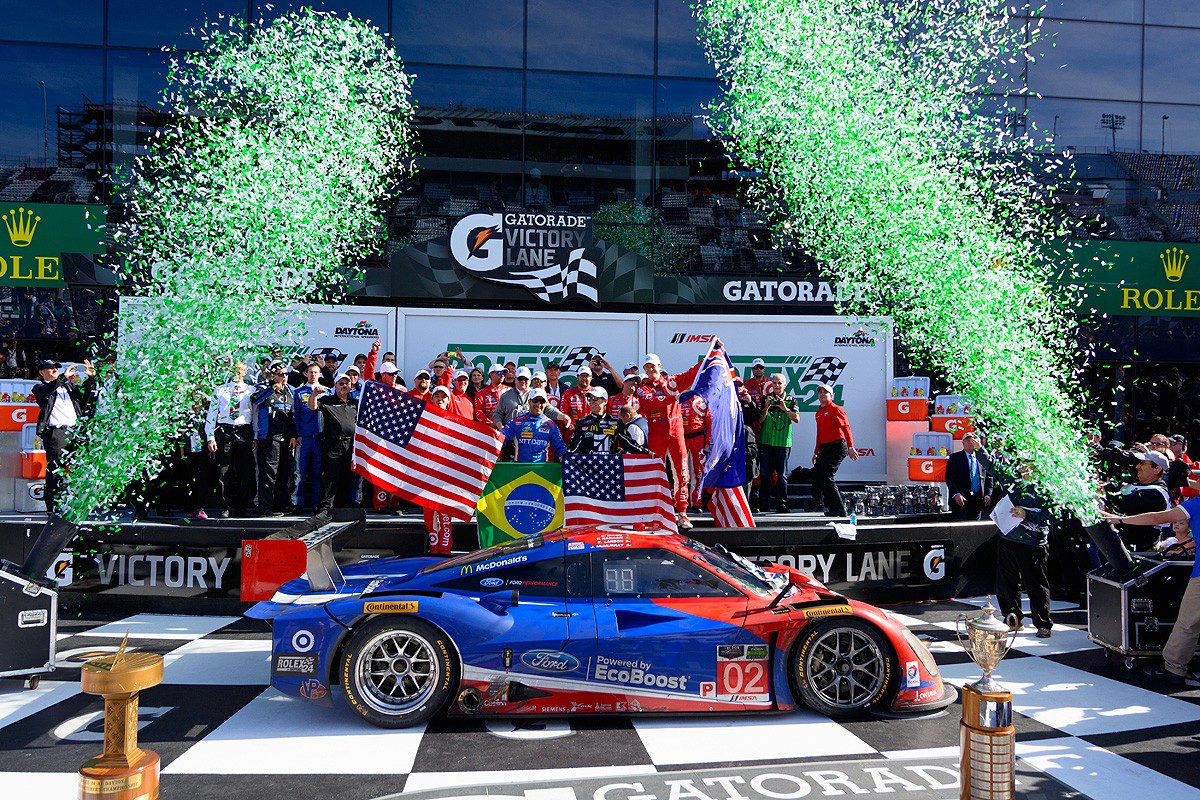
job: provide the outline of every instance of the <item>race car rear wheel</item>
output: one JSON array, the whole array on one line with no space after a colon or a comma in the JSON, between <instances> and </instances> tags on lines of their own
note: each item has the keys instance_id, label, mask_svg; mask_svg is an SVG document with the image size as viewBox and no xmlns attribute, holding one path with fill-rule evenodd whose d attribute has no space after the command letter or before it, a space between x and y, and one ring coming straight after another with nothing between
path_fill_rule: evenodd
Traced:
<instances>
[{"instance_id":1,"label":"race car rear wheel","mask_svg":"<svg viewBox=\"0 0 1200 800\"><path fill-rule=\"evenodd\" d=\"M796 691L803 702L815 711L834 718L853 716L875 706L889 694L896 681L894 661L891 648L883 634L868 623L853 618L845 617L822 621L803 631L793 649L791 673Z\"/></svg>"},{"instance_id":2,"label":"race car rear wheel","mask_svg":"<svg viewBox=\"0 0 1200 800\"><path fill-rule=\"evenodd\" d=\"M377 726L388 728L402 728L422 724L444 707L458 681L458 666L451 641L443 632L418 619L379 616L369 621L351 634L341 659L341 677L347 701L352 709Z\"/></svg>"}]
</instances>

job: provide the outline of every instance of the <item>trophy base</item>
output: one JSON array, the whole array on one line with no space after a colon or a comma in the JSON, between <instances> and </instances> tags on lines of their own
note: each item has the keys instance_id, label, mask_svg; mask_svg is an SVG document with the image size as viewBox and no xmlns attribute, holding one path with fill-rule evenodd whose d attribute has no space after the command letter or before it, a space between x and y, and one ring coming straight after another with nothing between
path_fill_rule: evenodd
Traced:
<instances>
[{"instance_id":1,"label":"trophy base","mask_svg":"<svg viewBox=\"0 0 1200 800\"><path fill-rule=\"evenodd\" d=\"M131 762L122 757L110 757L98 756L85 762L79 771L80 781L79 800L156 800L159 796L159 780L160 758L155 752L142 750Z\"/></svg>"},{"instance_id":2,"label":"trophy base","mask_svg":"<svg viewBox=\"0 0 1200 800\"><path fill-rule=\"evenodd\" d=\"M962 719L960 723L960 800L1012 800L1015 796L1015 729L1012 724L1012 694L1006 690L982 692L974 685L966 685L962 693Z\"/></svg>"}]
</instances>

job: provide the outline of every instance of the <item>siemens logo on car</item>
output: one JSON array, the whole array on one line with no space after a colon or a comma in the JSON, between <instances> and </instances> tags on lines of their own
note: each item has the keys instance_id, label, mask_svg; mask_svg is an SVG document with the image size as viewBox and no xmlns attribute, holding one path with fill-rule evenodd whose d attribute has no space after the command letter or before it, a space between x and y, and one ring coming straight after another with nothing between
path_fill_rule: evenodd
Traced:
<instances>
[{"instance_id":1,"label":"siemens logo on car","mask_svg":"<svg viewBox=\"0 0 1200 800\"><path fill-rule=\"evenodd\" d=\"M558 651L540 650L534 650L522 654L520 662L533 669L544 672L570 672L579 668L580 662L572 655Z\"/></svg>"},{"instance_id":2,"label":"siemens logo on car","mask_svg":"<svg viewBox=\"0 0 1200 800\"><path fill-rule=\"evenodd\" d=\"M652 665L646 662L616 660L598 656L594 676L596 680L625 684L641 685L650 688L657 688L686 690L690 676L675 676L657 675L649 671Z\"/></svg>"}]
</instances>

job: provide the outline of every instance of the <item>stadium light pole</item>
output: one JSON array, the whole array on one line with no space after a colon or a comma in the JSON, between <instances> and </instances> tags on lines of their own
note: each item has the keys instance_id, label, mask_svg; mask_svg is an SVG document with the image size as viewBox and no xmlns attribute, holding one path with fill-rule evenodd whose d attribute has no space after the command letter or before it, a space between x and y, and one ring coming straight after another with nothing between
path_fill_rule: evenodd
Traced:
<instances>
[{"instance_id":1,"label":"stadium light pole","mask_svg":"<svg viewBox=\"0 0 1200 800\"><path fill-rule=\"evenodd\" d=\"M38 84L42 91L43 97L43 137L44 141L43 152L43 167L48 166L48 108L46 84L45 80L39 80Z\"/></svg>"},{"instance_id":2,"label":"stadium light pole","mask_svg":"<svg viewBox=\"0 0 1200 800\"><path fill-rule=\"evenodd\" d=\"M1054 115L1052 129L1052 143L1055 148L1057 145L1057 128L1060 117L1060 115Z\"/></svg>"},{"instance_id":3,"label":"stadium light pole","mask_svg":"<svg viewBox=\"0 0 1200 800\"><path fill-rule=\"evenodd\" d=\"M1160 155L1165 155L1165 124L1169 117L1170 116L1164 114L1161 118L1161 132L1160 151Z\"/></svg>"},{"instance_id":4,"label":"stadium light pole","mask_svg":"<svg viewBox=\"0 0 1200 800\"><path fill-rule=\"evenodd\" d=\"M1116 145L1115 136L1117 131L1123 129L1126 123L1126 116L1117 114L1103 113L1101 119L1101 127L1111 130L1112 134L1112 152L1116 153Z\"/></svg>"}]
</instances>

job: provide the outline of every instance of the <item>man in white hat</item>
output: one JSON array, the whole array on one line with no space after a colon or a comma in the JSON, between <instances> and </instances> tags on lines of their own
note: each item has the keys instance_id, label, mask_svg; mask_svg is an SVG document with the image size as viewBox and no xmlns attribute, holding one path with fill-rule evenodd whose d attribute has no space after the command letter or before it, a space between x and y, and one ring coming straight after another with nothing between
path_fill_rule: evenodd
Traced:
<instances>
[{"instance_id":1,"label":"man in white hat","mask_svg":"<svg viewBox=\"0 0 1200 800\"><path fill-rule=\"evenodd\" d=\"M765 370L766 366L764 359L760 358L756 358L752 361L750 370L751 374L750 377L744 380L743 384L754 401L755 405L761 405L762 397L768 381Z\"/></svg>"},{"instance_id":2,"label":"man in white hat","mask_svg":"<svg viewBox=\"0 0 1200 800\"><path fill-rule=\"evenodd\" d=\"M681 530L690 530L693 526L687 516L689 475L682 419L678 401L680 395L691 388L702 362L698 362L685 372L674 375L663 373L659 356L649 352L643 359L643 370L646 376L638 388L636 394L641 412L647 419L649 426L649 439L647 446L652 453L666 462L673 482L672 490L678 525ZM723 347L718 339L714 346Z\"/></svg>"},{"instance_id":3,"label":"man in white hat","mask_svg":"<svg viewBox=\"0 0 1200 800\"><path fill-rule=\"evenodd\" d=\"M494 414L498 405L502 390L508 391L502 384L507 371L503 364L493 364L489 371L489 384L478 390L475 395L474 402L475 420L493 426L497 431L500 427L495 421Z\"/></svg>"}]
</instances>

